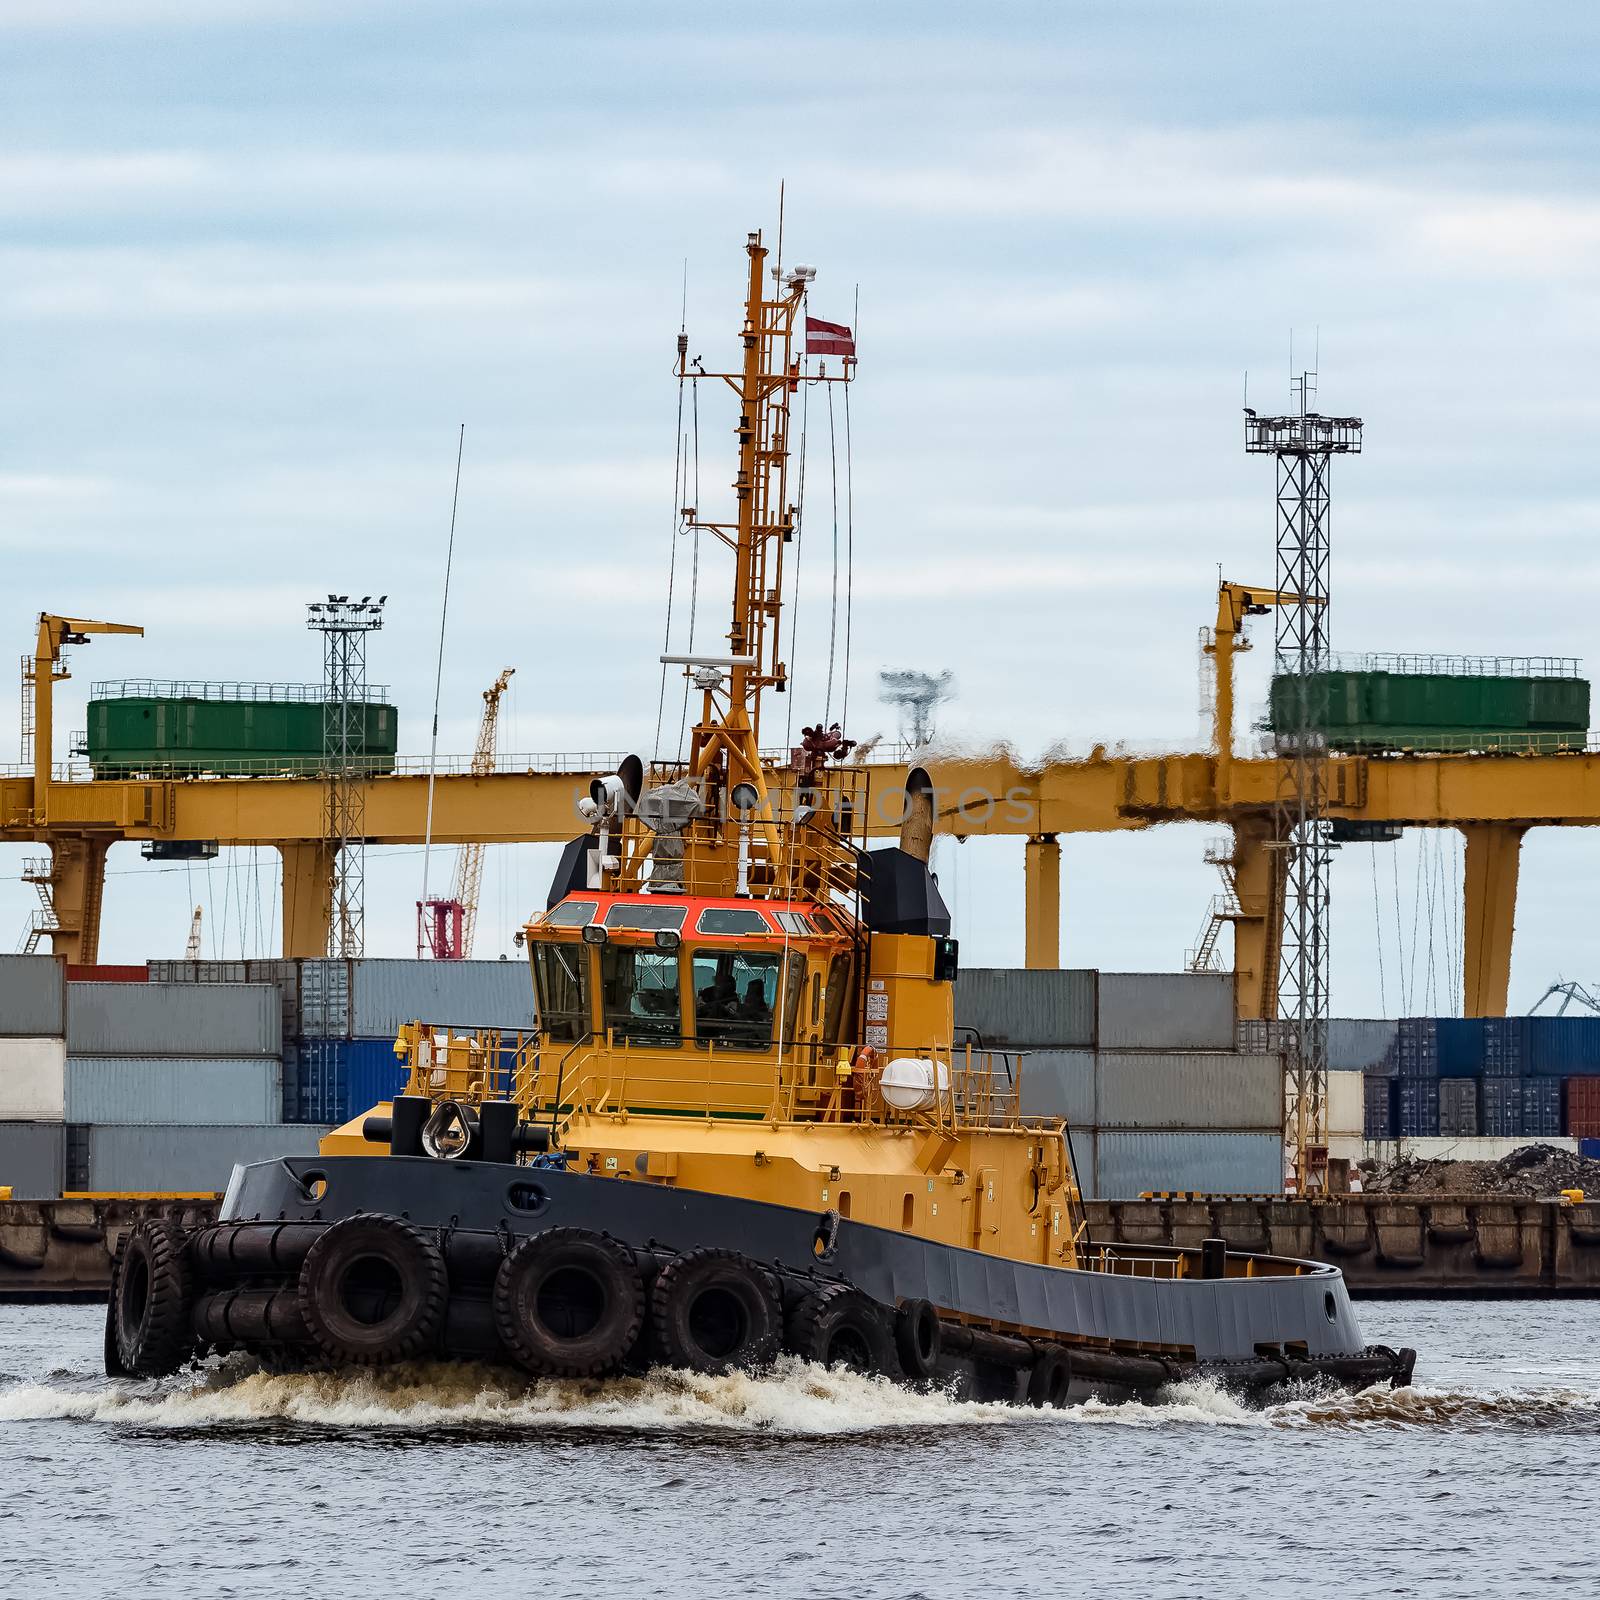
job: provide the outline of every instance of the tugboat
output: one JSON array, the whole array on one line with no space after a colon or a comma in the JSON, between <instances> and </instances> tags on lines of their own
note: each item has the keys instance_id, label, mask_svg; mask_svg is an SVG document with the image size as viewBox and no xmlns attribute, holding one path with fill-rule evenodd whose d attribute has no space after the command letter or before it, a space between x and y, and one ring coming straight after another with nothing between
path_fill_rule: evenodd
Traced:
<instances>
[{"instance_id":1,"label":"tugboat","mask_svg":"<svg viewBox=\"0 0 1600 1600\"><path fill-rule=\"evenodd\" d=\"M587 829L566 846L543 912L525 927L537 1027L528 1037L453 1033L418 1019L395 1042L410 1075L404 1094L328 1137L320 1155L235 1168L217 1223L190 1232L147 1222L118 1251L107 1318L106 1364L112 1374L165 1375L197 1356L243 1350L275 1365L368 1366L420 1358L506 1361L539 1376L593 1379L659 1364L709 1373L762 1369L784 1354L980 1398L1055 1407L1092 1394L1129 1396L1202 1372L1247 1389L1309 1377L1353 1385L1409 1382L1416 1353L1365 1345L1336 1267L1231 1251L1218 1239L1195 1249L1097 1244L1086 1222L1064 1123L1022 1114L1020 1088L1028 1061L957 1037L952 1005L959 951L929 861L935 806L925 773L885 798L840 727L819 722L781 756L762 752L762 696L789 689L779 641L784 558L799 520L789 497L791 397L804 385L851 382L856 370L850 329L804 317L813 269L771 267L761 235L751 233L739 369L708 375L678 339L679 381L725 380L738 396L736 519L720 524L684 517L732 550L735 592L726 654L661 658L683 669L700 706L686 760L623 763L579 804ZM901 814L898 845L867 849L869 808L888 800Z\"/></svg>"}]
</instances>

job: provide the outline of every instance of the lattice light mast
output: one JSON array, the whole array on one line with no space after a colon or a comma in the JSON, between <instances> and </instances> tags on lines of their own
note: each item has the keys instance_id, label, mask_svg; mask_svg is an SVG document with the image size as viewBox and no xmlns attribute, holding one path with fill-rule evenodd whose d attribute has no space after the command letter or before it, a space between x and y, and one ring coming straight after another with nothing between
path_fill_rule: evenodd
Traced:
<instances>
[{"instance_id":1,"label":"lattice light mast","mask_svg":"<svg viewBox=\"0 0 1600 1600\"><path fill-rule=\"evenodd\" d=\"M954 695L953 674L947 669L936 675L913 669L893 669L880 671L880 698L887 703L900 707L903 715L910 718L909 738L913 749L930 743L934 733L934 713L937 706Z\"/></svg>"},{"instance_id":2,"label":"lattice light mast","mask_svg":"<svg viewBox=\"0 0 1600 1600\"><path fill-rule=\"evenodd\" d=\"M1301 1194L1327 1177L1327 1095L1328 951L1331 848L1328 821L1327 751L1330 567L1330 468L1333 455L1360 453L1363 425L1359 417L1328 417L1309 409L1315 397L1315 372L1296 379L1299 413L1265 418L1245 408L1246 453L1274 455L1276 462L1276 589L1274 729L1281 762L1274 808L1274 837L1281 852L1282 920L1277 963L1277 1009L1290 1091L1286 1099L1286 1144L1294 1152L1297 1186Z\"/></svg>"},{"instance_id":3,"label":"lattice light mast","mask_svg":"<svg viewBox=\"0 0 1600 1600\"><path fill-rule=\"evenodd\" d=\"M323 834L333 857L333 891L327 955L344 959L363 955L365 781L368 770L366 743L367 700L366 641L369 634L381 628L385 597L329 595L326 600L308 605L308 628L322 634L324 645L323 770L325 782Z\"/></svg>"}]
</instances>

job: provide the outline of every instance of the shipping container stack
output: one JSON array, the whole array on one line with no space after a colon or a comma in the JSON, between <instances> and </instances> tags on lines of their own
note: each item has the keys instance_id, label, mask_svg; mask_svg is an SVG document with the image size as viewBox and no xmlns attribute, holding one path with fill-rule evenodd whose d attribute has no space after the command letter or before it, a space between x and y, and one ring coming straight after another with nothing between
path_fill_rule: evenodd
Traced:
<instances>
[{"instance_id":1,"label":"shipping container stack","mask_svg":"<svg viewBox=\"0 0 1600 1600\"><path fill-rule=\"evenodd\" d=\"M1490 1158L1526 1141L1575 1140L1600 1135L1600 1080L1600 1017L1508 1017L1500 1018L1408 1018L1397 1021L1337 1020L1330 1024L1330 1066L1360 1066L1365 1075L1365 1136L1369 1144L1403 1139L1414 1153ZM1393 1049L1380 1058L1373 1047L1387 1029Z\"/></svg>"},{"instance_id":2,"label":"shipping container stack","mask_svg":"<svg viewBox=\"0 0 1600 1600\"><path fill-rule=\"evenodd\" d=\"M270 982L278 986L283 1020L282 1114L284 1122L339 1126L389 1099L403 1088L407 1074L394 1049L398 1028L413 1020L464 1031L493 1028L509 1036L533 1029L531 976L525 963L506 961L449 962L372 958L355 960L309 959L215 963L175 962L151 963L151 975L176 982Z\"/></svg>"},{"instance_id":3,"label":"shipping container stack","mask_svg":"<svg viewBox=\"0 0 1600 1600\"><path fill-rule=\"evenodd\" d=\"M1011 1054L1012 1070L1019 1071L1023 1112L1067 1119L1080 1187L1088 1197L1128 1197L1156 1189L1219 1193L1278 1193L1283 1185L1283 1072L1276 1052L1236 1049L1232 978L1213 974L1115 974L1084 970L971 969L959 977L955 992L957 1042Z\"/></svg>"},{"instance_id":4,"label":"shipping container stack","mask_svg":"<svg viewBox=\"0 0 1600 1600\"><path fill-rule=\"evenodd\" d=\"M51 1198L61 1194L65 1177L66 981L63 965L50 956L0 955L0 1189L9 1188L15 1200Z\"/></svg>"}]
</instances>

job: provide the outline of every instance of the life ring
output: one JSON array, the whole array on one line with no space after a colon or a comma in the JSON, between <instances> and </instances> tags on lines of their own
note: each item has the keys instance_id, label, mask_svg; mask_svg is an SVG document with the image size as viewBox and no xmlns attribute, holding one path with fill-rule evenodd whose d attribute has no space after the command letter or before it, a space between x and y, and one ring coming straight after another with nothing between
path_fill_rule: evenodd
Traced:
<instances>
[{"instance_id":1,"label":"life ring","mask_svg":"<svg viewBox=\"0 0 1600 1600\"><path fill-rule=\"evenodd\" d=\"M313 1342L333 1360L364 1365L378 1365L415 1358L434 1349L446 1310L449 1284L443 1254L437 1243L402 1219L381 1213L348 1217L329 1226L309 1249L298 1276L299 1308Z\"/></svg>"},{"instance_id":2,"label":"life ring","mask_svg":"<svg viewBox=\"0 0 1600 1600\"><path fill-rule=\"evenodd\" d=\"M894 1351L885 1320L877 1304L862 1292L845 1284L830 1284L806 1294L795 1307L786 1327L786 1346L795 1354L824 1366L841 1366L866 1374L889 1373L894 1362Z\"/></svg>"},{"instance_id":3,"label":"life ring","mask_svg":"<svg viewBox=\"0 0 1600 1600\"><path fill-rule=\"evenodd\" d=\"M645 1298L642 1276L629 1250L606 1236L583 1229L552 1228L526 1238L502 1261L494 1282L491 1300L496 1330L507 1351L525 1368L542 1376L598 1377L621 1366L636 1342L644 1322Z\"/></svg>"},{"instance_id":4,"label":"life ring","mask_svg":"<svg viewBox=\"0 0 1600 1600\"><path fill-rule=\"evenodd\" d=\"M112 1301L116 1359L125 1375L143 1377L164 1376L175 1372L192 1353L191 1309L192 1283L183 1232L171 1223L157 1220L144 1222L126 1238L114 1278Z\"/></svg>"},{"instance_id":5,"label":"life ring","mask_svg":"<svg viewBox=\"0 0 1600 1600\"><path fill-rule=\"evenodd\" d=\"M709 1374L764 1367L777 1355L782 1339L781 1308L773 1279L745 1257L733 1250L705 1247L673 1258L663 1267L651 1289L651 1324L656 1354L670 1365Z\"/></svg>"},{"instance_id":6,"label":"life ring","mask_svg":"<svg viewBox=\"0 0 1600 1600\"><path fill-rule=\"evenodd\" d=\"M1068 1350L1059 1344L1048 1344L1040 1347L1040 1352L1033 1364L1027 1382L1026 1397L1029 1404L1037 1408L1061 1408L1066 1405L1072 1378L1071 1359Z\"/></svg>"},{"instance_id":7,"label":"life ring","mask_svg":"<svg viewBox=\"0 0 1600 1600\"><path fill-rule=\"evenodd\" d=\"M943 1328L936 1309L927 1299L906 1300L899 1308L895 1318L895 1344L901 1367L907 1377L919 1382L929 1382L937 1376L943 1344Z\"/></svg>"}]
</instances>

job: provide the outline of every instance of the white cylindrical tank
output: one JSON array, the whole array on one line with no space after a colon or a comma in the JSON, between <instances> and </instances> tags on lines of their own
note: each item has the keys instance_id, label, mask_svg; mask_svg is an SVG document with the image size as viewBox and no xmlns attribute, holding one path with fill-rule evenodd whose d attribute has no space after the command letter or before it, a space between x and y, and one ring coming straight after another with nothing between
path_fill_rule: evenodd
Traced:
<instances>
[{"instance_id":1,"label":"white cylindrical tank","mask_svg":"<svg viewBox=\"0 0 1600 1600\"><path fill-rule=\"evenodd\" d=\"M880 1093L886 1104L897 1110L912 1111L924 1109L933 1105L937 1093L946 1093L950 1085L949 1065L926 1058L902 1057L892 1060L884 1067L879 1080Z\"/></svg>"}]
</instances>

